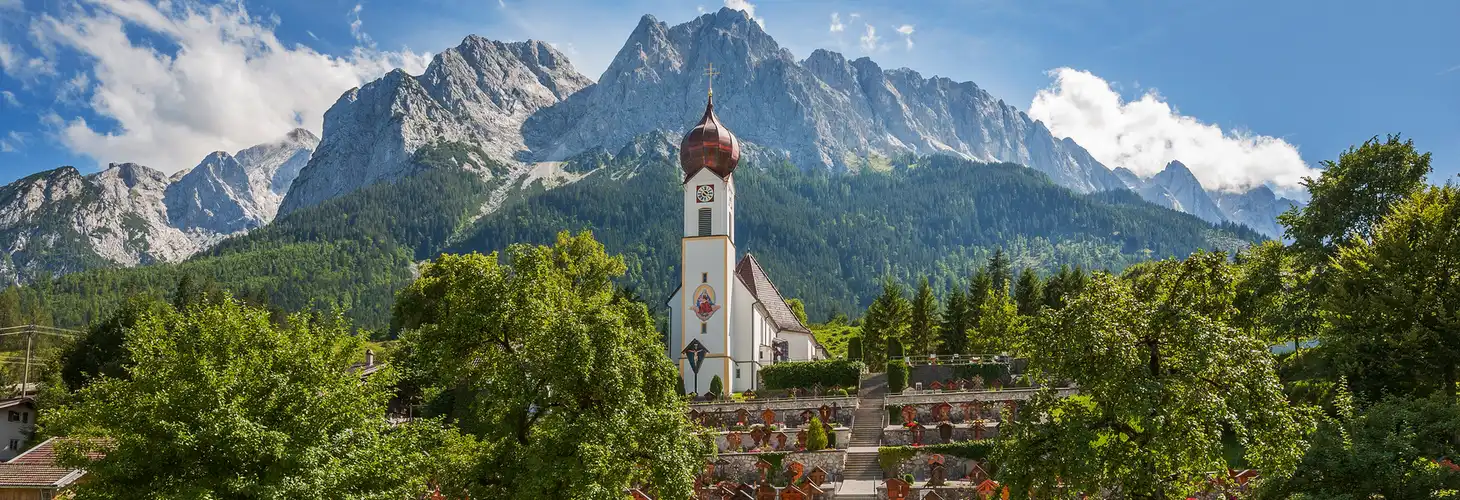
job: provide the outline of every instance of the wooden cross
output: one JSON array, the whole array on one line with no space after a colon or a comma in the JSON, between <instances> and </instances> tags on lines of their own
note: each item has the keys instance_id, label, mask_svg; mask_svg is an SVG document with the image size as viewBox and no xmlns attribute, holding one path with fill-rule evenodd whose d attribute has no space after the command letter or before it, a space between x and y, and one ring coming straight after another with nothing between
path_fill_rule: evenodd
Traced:
<instances>
[{"instance_id":1,"label":"wooden cross","mask_svg":"<svg viewBox=\"0 0 1460 500\"><path fill-rule=\"evenodd\" d=\"M704 74L709 78L709 95L713 97L713 78L720 73L714 69L712 61L707 67Z\"/></svg>"}]
</instances>

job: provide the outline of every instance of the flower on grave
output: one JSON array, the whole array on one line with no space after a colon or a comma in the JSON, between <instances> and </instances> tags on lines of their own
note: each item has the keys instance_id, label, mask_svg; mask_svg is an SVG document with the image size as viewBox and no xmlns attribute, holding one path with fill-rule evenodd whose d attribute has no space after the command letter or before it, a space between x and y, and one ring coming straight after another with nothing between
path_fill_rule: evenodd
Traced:
<instances>
[{"instance_id":1,"label":"flower on grave","mask_svg":"<svg viewBox=\"0 0 1460 500\"><path fill-rule=\"evenodd\" d=\"M911 428L916 427L919 425L917 421L913 420L905 423L902 425L906 428Z\"/></svg>"}]
</instances>

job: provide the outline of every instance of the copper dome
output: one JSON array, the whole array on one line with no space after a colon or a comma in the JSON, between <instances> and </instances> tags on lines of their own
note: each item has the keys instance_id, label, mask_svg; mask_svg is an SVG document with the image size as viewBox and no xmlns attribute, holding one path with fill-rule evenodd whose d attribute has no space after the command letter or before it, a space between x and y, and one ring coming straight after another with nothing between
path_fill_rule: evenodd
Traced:
<instances>
[{"instance_id":1,"label":"copper dome","mask_svg":"<svg viewBox=\"0 0 1460 500\"><path fill-rule=\"evenodd\" d=\"M739 141L729 130L720 123L713 111L713 102L711 98L707 103L704 115L698 124L681 140L680 161L686 180L703 168L708 168L722 178L728 177L736 168L740 155Z\"/></svg>"}]
</instances>

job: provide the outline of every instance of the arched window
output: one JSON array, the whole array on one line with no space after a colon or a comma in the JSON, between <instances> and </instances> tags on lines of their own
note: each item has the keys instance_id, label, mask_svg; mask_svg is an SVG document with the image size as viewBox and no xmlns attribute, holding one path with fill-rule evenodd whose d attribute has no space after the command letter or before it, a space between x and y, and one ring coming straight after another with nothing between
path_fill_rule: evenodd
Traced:
<instances>
[{"instance_id":1,"label":"arched window","mask_svg":"<svg viewBox=\"0 0 1460 500\"><path fill-rule=\"evenodd\" d=\"M712 220L711 208L700 208L698 212L698 236L711 236Z\"/></svg>"}]
</instances>

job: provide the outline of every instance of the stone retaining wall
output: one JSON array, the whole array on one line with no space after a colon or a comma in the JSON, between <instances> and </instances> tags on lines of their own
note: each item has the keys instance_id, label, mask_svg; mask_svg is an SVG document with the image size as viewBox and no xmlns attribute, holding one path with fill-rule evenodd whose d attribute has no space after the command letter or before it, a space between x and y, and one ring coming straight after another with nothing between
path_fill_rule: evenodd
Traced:
<instances>
[{"instance_id":1,"label":"stone retaining wall","mask_svg":"<svg viewBox=\"0 0 1460 500\"><path fill-rule=\"evenodd\" d=\"M755 447L754 440L751 436L749 431L720 431L714 433L717 448L720 453L731 453L751 450ZM768 440L763 443L762 451L782 451L774 449L779 442L777 435L783 433L787 436L787 450L794 450L798 443L798 434L801 429L795 428L787 428L776 431L770 431ZM837 449L847 449L852 430L848 427L840 427L829 433L830 446ZM740 438L737 449L731 450L732 440L730 436L737 433ZM766 449L767 445L772 449Z\"/></svg>"},{"instance_id":2,"label":"stone retaining wall","mask_svg":"<svg viewBox=\"0 0 1460 500\"><path fill-rule=\"evenodd\" d=\"M856 397L834 397L832 398L805 398L770 400L752 400L744 402L698 403L690 405L691 416L703 414L702 425L713 428L727 429L738 422L737 413L740 409L746 411L746 425L775 423L796 428L804 426L803 412L809 411L819 417L822 406L828 407L832 415L832 422L850 428L857 401ZM766 422L762 415L766 409L774 411L774 422Z\"/></svg>"},{"instance_id":3,"label":"stone retaining wall","mask_svg":"<svg viewBox=\"0 0 1460 500\"><path fill-rule=\"evenodd\" d=\"M802 463L806 474L816 467L821 467L829 476L829 481L839 481L843 473L846 452L839 450L825 450L814 452L795 452L785 454L781 461L781 470L773 474L783 474L793 462ZM760 480L760 472L755 466L764 456L759 453L725 453L718 456L715 463L716 476L740 483L758 484Z\"/></svg>"},{"instance_id":4,"label":"stone retaining wall","mask_svg":"<svg viewBox=\"0 0 1460 500\"><path fill-rule=\"evenodd\" d=\"M923 433L920 445L929 445L968 441L974 440L973 426L969 424L949 424L951 432L951 437L947 439L943 438L941 426L929 425L923 428ZM911 429L900 426L886 426L882 434L882 446L901 446L914 444L915 432ZM999 435L998 422L986 422L980 439L990 439Z\"/></svg>"}]
</instances>

